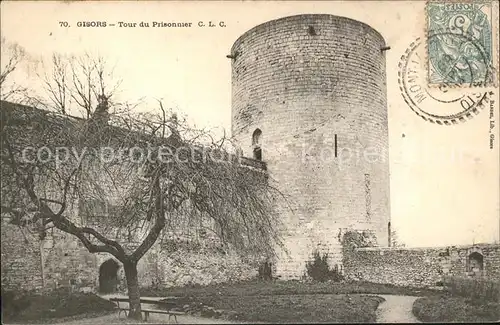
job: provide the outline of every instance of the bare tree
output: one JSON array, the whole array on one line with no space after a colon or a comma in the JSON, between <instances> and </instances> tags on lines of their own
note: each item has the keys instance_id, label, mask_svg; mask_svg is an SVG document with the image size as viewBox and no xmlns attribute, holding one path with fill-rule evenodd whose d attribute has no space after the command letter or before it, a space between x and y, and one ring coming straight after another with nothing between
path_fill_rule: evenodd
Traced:
<instances>
[{"instance_id":1,"label":"bare tree","mask_svg":"<svg viewBox=\"0 0 500 325\"><path fill-rule=\"evenodd\" d=\"M391 233L391 247L396 247L394 248L401 247L405 247L405 244L401 242L400 241L398 234L396 230L392 230Z\"/></svg>"},{"instance_id":2,"label":"bare tree","mask_svg":"<svg viewBox=\"0 0 500 325\"><path fill-rule=\"evenodd\" d=\"M0 76L0 100L8 100L14 97L18 94L25 92L26 88L13 81L12 75L16 69L17 70L27 55L23 47L15 43L8 42L5 37L1 37L1 42L0 46L2 50L2 54Z\"/></svg>"},{"instance_id":3,"label":"bare tree","mask_svg":"<svg viewBox=\"0 0 500 325\"><path fill-rule=\"evenodd\" d=\"M53 227L77 237L91 253L104 252L111 254L124 265L130 304L129 317L141 319L141 311L137 264L163 233L177 231L185 225L207 228L224 244L240 252L269 256L281 242L279 235L280 223L275 208L277 200L284 199L260 166L249 167L239 157L228 154L226 149L231 143L226 139L214 140L213 136L203 131L194 130L164 108L160 101L157 114L137 114L132 111L122 114L101 116L98 111L107 110L106 91L100 86L95 94L106 94L97 102L97 107L89 119L80 119L23 106L2 104L1 132L2 150L1 170L2 182L1 192L2 214L17 225L36 224L45 229ZM85 211L74 217L68 207L77 203L86 205ZM126 240L121 240L120 233L130 235ZM91 105L79 97L84 108ZM108 206L106 213L101 213L103 204Z\"/></svg>"},{"instance_id":4,"label":"bare tree","mask_svg":"<svg viewBox=\"0 0 500 325\"><path fill-rule=\"evenodd\" d=\"M91 117L99 103L103 101L107 102L109 106L113 106L113 98L120 86L122 80L115 80L113 74L113 70L102 56L94 57L87 53L80 56L65 56L58 54L53 54L51 64L51 68L45 68L51 71L40 76L52 107L62 114L67 114L76 110L86 119Z\"/></svg>"}]
</instances>

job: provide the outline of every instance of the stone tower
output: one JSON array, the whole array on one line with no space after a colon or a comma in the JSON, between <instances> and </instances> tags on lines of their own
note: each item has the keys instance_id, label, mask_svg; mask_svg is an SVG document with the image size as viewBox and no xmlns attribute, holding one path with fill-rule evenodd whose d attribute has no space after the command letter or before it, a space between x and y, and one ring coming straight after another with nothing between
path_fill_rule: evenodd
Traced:
<instances>
[{"instance_id":1,"label":"stone tower","mask_svg":"<svg viewBox=\"0 0 500 325\"><path fill-rule=\"evenodd\" d=\"M379 245L387 245L390 216L387 106L386 89L385 42L382 36L368 25L348 18L329 15L308 14L287 17L267 22L252 28L235 41L229 56L232 62L232 133L246 156L265 161L271 176L279 182L280 190L290 197L280 209L287 227L284 237L287 253L283 252L276 264L276 273L283 278L297 278L304 274L305 264L315 250L329 253L331 262L341 264L341 233L347 229L368 230L376 235Z\"/></svg>"}]
</instances>

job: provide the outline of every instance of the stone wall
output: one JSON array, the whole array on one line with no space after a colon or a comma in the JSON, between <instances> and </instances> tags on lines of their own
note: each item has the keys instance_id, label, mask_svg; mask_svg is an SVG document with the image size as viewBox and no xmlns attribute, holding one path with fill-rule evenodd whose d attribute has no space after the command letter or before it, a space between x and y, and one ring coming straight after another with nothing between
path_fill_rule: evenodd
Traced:
<instances>
[{"instance_id":1,"label":"stone wall","mask_svg":"<svg viewBox=\"0 0 500 325\"><path fill-rule=\"evenodd\" d=\"M229 250L223 250L209 242L203 242L195 245L189 244L175 247L160 244L155 247L155 249L148 253L139 264L139 280L142 286L163 287L182 286L196 284L203 285L244 280L256 277L258 269L258 263L249 259L244 259L233 252Z\"/></svg>"},{"instance_id":2,"label":"stone wall","mask_svg":"<svg viewBox=\"0 0 500 325\"><path fill-rule=\"evenodd\" d=\"M41 242L36 233L30 234L27 229L22 229L16 226L5 223L2 226L1 244L2 248L2 287L8 289L34 291L51 290L63 287L71 287L85 291L94 291L98 274L98 260L97 255L89 253L78 240L70 235L62 233L58 231L50 230L45 239ZM28 234L25 241L23 233Z\"/></svg>"},{"instance_id":3,"label":"stone wall","mask_svg":"<svg viewBox=\"0 0 500 325\"><path fill-rule=\"evenodd\" d=\"M16 226L7 224L2 222L1 231L1 282L3 288L14 290L41 290L43 286L42 278L41 263L40 245L36 234L32 234L25 229L23 230Z\"/></svg>"},{"instance_id":4,"label":"stone wall","mask_svg":"<svg viewBox=\"0 0 500 325\"><path fill-rule=\"evenodd\" d=\"M44 268L46 281L45 280L46 289L49 290L62 287L72 287L79 290L86 291L95 291L98 277L98 256L89 252L78 239L71 235L63 233L55 230L53 235L48 237L44 242L45 248Z\"/></svg>"},{"instance_id":5,"label":"stone wall","mask_svg":"<svg viewBox=\"0 0 500 325\"><path fill-rule=\"evenodd\" d=\"M283 219L287 227L283 234L288 255L284 251L277 263L277 273L284 279L301 277L314 249L329 252L336 263L341 263L341 249L337 235L341 228L375 231L380 245L387 245L387 230L389 219L389 178L385 54L381 49L386 45L383 37L368 25L348 18L329 15L297 15L267 22L253 28L241 36L232 47L232 132L245 156L252 157L254 148L254 132L260 132L259 145L270 176L276 180L281 191L289 198L280 208Z\"/></svg>"},{"instance_id":6,"label":"stone wall","mask_svg":"<svg viewBox=\"0 0 500 325\"><path fill-rule=\"evenodd\" d=\"M3 224L2 229L1 245L2 251L2 285L5 289L34 291L51 290L63 287L71 288L78 291L95 292L99 290L99 271L102 264L110 259L117 261L119 268L117 274L118 284L117 289L122 292L126 292L126 284L123 266L112 255L105 253L91 254L74 236L55 230L50 231L42 243L35 234L31 234L24 229L24 236L19 227L7 224ZM241 258L233 252L220 249L213 242L203 241L195 245L175 245L158 242L138 263L138 275L140 285L144 287L165 287L215 283L244 280L257 276L258 263L250 260ZM42 264L41 251L43 251L43 273Z\"/></svg>"},{"instance_id":7,"label":"stone wall","mask_svg":"<svg viewBox=\"0 0 500 325\"><path fill-rule=\"evenodd\" d=\"M500 279L500 244L482 244L470 246L457 246L438 248L361 248L345 252L344 257L344 273L349 279L406 286L423 287L435 286L442 280L444 275L457 276L471 276L470 254L477 253L483 257L483 275L489 278Z\"/></svg>"}]
</instances>

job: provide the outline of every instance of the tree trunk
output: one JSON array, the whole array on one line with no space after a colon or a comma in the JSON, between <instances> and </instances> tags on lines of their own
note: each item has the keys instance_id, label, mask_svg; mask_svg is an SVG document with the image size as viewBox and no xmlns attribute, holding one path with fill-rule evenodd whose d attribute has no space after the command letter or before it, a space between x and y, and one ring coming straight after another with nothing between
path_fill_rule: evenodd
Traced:
<instances>
[{"instance_id":1,"label":"tree trunk","mask_svg":"<svg viewBox=\"0 0 500 325\"><path fill-rule=\"evenodd\" d=\"M124 265L124 269L126 277L129 299L129 313L128 317L134 319L138 320L142 320L140 298L139 285L138 281L137 262L125 262Z\"/></svg>"}]
</instances>

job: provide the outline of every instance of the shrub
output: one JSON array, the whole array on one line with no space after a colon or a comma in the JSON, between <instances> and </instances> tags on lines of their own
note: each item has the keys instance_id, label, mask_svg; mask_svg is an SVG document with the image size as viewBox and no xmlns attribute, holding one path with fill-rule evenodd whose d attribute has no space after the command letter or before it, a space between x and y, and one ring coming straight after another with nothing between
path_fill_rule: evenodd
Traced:
<instances>
[{"instance_id":1,"label":"shrub","mask_svg":"<svg viewBox=\"0 0 500 325\"><path fill-rule=\"evenodd\" d=\"M324 282L330 280L336 282L342 281L343 277L337 265L332 269L330 267L328 263L328 254L326 253L322 255L318 252L316 250L313 254L313 261L308 261L306 264L306 268L308 277L316 281Z\"/></svg>"},{"instance_id":2,"label":"shrub","mask_svg":"<svg viewBox=\"0 0 500 325\"><path fill-rule=\"evenodd\" d=\"M340 237L343 249L351 250L356 248L371 247L376 246L377 240L374 234L367 231L361 231L351 230L346 232L343 236Z\"/></svg>"},{"instance_id":3,"label":"shrub","mask_svg":"<svg viewBox=\"0 0 500 325\"><path fill-rule=\"evenodd\" d=\"M1 301L2 319L9 320L16 317L20 314L22 310L26 309L31 304L24 292L17 292L9 290L2 288L1 291Z\"/></svg>"},{"instance_id":4,"label":"shrub","mask_svg":"<svg viewBox=\"0 0 500 325\"><path fill-rule=\"evenodd\" d=\"M500 282L490 279L480 278L476 278L454 277L448 276L444 278L443 283L446 289L451 295L464 297L470 299L472 304L481 304L485 302L500 302Z\"/></svg>"},{"instance_id":5,"label":"shrub","mask_svg":"<svg viewBox=\"0 0 500 325\"><path fill-rule=\"evenodd\" d=\"M497 321L500 317L500 304L498 303L489 302L481 305L473 305L468 302L466 298L462 297L446 296L435 296L431 297L418 298L413 305L412 312L421 322L460 322L464 323L487 322Z\"/></svg>"},{"instance_id":6,"label":"shrub","mask_svg":"<svg viewBox=\"0 0 500 325\"><path fill-rule=\"evenodd\" d=\"M56 318L71 316L114 311L115 305L111 302L91 293L70 293L68 289L58 289L44 294L16 292L12 293L2 290L2 321L34 320ZM6 295L7 299L3 296Z\"/></svg>"},{"instance_id":7,"label":"shrub","mask_svg":"<svg viewBox=\"0 0 500 325\"><path fill-rule=\"evenodd\" d=\"M267 262L263 262L259 267L258 274L259 279L262 280L271 280L272 278L272 265L270 262L266 261Z\"/></svg>"}]
</instances>

